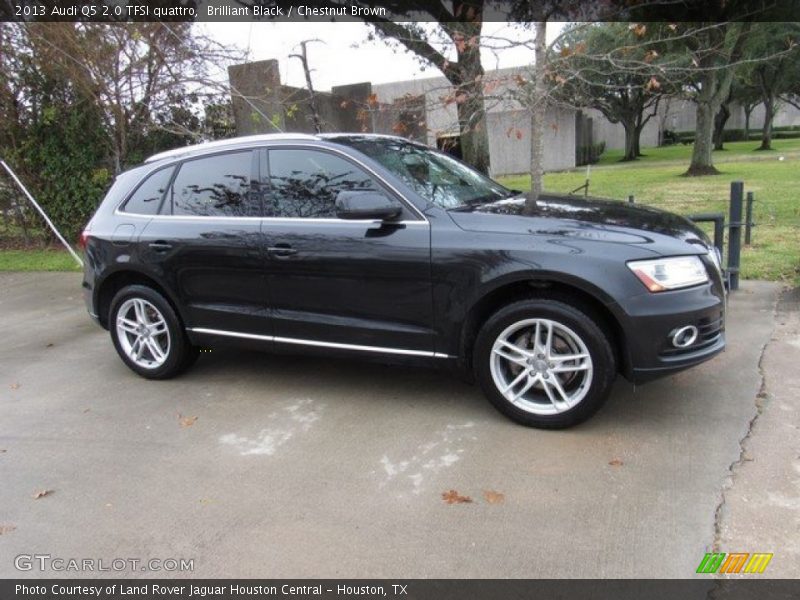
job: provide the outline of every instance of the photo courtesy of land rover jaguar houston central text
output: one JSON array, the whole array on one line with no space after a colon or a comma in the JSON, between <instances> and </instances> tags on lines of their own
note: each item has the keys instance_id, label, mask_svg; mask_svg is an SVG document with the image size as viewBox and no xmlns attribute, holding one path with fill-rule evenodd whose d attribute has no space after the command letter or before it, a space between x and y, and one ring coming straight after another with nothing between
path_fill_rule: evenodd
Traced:
<instances>
[{"instance_id":1,"label":"photo courtesy of land rover jaguar houston central text","mask_svg":"<svg viewBox=\"0 0 800 600\"><path fill-rule=\"evenodd\" d=\"M567 427L588 418L603 404L618 373L635 382L645 382L706 361L724 349L725 292L718 254L705 234L684 217L646 207L544 193L536 202L489 179L451 156L398 137L354 134L277 134L237 138L176 149L150 157L144 164L120 174L80 238L86 256L83 286L89 314L110 332L115 349L131 370L148 379L172 378L193 363L201 349L229 342L267 350L323 352L453 367L477 380L494 407L518 423L545 428Z\"/></svg>"}]
</instances>

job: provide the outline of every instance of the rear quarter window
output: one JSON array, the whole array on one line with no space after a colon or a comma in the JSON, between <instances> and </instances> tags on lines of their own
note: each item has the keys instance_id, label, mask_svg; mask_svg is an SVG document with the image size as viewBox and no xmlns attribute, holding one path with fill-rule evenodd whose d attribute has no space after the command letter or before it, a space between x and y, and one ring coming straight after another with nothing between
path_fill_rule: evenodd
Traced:
<instances>
[{"instance_id":1,"label":"rear quarter window","mask_svg":"<svg viewBox=\"0 0 800 600\"><path fill-rule=\"evenodd\" d=\"M158 213L161 203L174 171L174 167L168 167L155 172L143 181L124 205L122 211L127 213L145 215L154 215Z\"/></svg>"}]
</instances>

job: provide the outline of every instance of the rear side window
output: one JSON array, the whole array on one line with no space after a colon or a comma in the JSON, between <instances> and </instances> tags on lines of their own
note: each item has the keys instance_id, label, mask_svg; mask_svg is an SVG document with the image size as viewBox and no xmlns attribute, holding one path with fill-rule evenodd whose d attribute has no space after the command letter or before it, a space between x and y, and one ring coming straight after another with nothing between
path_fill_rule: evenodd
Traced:
<instances>
[{"instance_id":1,"label":"rear side window","mask_svg":"<svg viewBox=\"0 0 800 600\"><path fill-rule=\"evenodd\" d=\"M191 216L260 216L260 200L258 194L251 193L252 151L244 151L213 156L184 162L181 166L170 191L172 214Z\"/></svg>"},{"instance_id":2,"label":"rear side window","mask_svg":"<svg viewBox=\"0 0 800 600\"><path fill-rule=\"evenodd\" d=\"M271 217L298 218L336 218L335 203L338 192L346 190L373 191L382 191L378 184L363 170L351 162L326 152L311 150L284 149L286 150L269 150L269 192L265 197L264 216Z\"/></svg>"},{"instance_id":3,"label":"rear side window","mask_svg":"<svg viewBox=\"0 0 800 600\"><path fill-rule=\"evenodd\" d=\"M122 210L128 213L144 215L153 215L157 214L175 167L170 167L158 171L149 176L136 190L129 200L125 204Z\"/></svg>"}]
</instances>

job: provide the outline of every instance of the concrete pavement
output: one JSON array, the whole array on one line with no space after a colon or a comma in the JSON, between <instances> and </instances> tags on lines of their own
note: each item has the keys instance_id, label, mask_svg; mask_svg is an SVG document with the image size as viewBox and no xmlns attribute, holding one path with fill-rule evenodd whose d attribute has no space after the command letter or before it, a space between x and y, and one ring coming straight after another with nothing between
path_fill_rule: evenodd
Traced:
<instances>
[{"instance_id":1,"label":"concrete pavement","mask_svg":"<svg viewBox=\"0 0 800 600\"><path fill-rule=\"evenodd\" d=\"M724 492L724 500L718 512L717 548L730 551L770 552L775 554L767 569L770 577L800 578L800 368L800 288L783 295L778 303L775 328L760 365L764 376L763 385L757 396L758 410L747 436L743 439L740 460L734 464Z\"/></svg>"},{"instance_id":2,"label":"concrete pavement","mask_svg":"<svg viewBox=\"0 0 800 600\"><path fill-rule=\"evenodd\" d=\"M728 351L712 361L690 371L637 388L620 379L607 406L589 422L568 431L550 432L520 428L496 413L476 388L434 371L317 358L276 356L234 351L211 351L185 376L169 382L148 382L131 373L116 356L107 334L92 323L83 310L78 275L54 273L0 275L0 577L41 576L41 571L18 572L13 557L40 552L64 558L194 559L194 577L691 577L705 552L722 543L730 551L752 551L746 530L721 528L724 509L737 495L730 468L740 461L740 440L748 436L762 382L759 360L773 333L779 285L749 282L730 299ZM776 532L772 571L798 577L796 556L780 553L790 544ZM473 502L448 504L441 496L451 490ZM796 400L788 399L788 413L797 418ZM776 495L797 493L790 487L775 487ZM119 575L165 576L137 570ZM92 574L46 572L50 575L88 576ZM45 489L53 492L35 500L32 495Z\"/></svg>"}]
</instances>

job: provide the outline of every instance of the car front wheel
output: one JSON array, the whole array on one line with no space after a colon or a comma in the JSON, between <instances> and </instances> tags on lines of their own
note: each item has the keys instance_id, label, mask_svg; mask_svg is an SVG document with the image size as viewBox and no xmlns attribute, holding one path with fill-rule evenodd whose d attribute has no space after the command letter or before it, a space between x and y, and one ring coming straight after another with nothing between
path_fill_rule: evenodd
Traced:
<instances>
[{"instance_id":1,"label":"car front wheel","mask_svg":"<svg viewBox=\"0 0 800 600\"><path fill-rule=\"evenodd\" d=\"M188 340L181 323L172 307L161 294L149 287L140 285L130 285L120 290L112 300L110 309L109 328L115 348L126 365L139 375L151 379L165 379L175 376L188 367L197 358L198 350Z\"/></svg>"},{"instance_id":2,"label":"car front wheel","mask_svg":"<svg viewBox=\"0 0 800 600\"><path fill-rule=\"evenodd\" d=\"M581 422L596 412L606 400L616 374L615 356L608 335L584 310L555 299L531 299L513 303L496 312L482 328L477 338L474 356L476 376L487 397L498 410L522 425L544 428L565 428Z\"/></svg>"}]
</instances>

